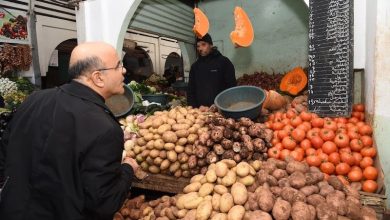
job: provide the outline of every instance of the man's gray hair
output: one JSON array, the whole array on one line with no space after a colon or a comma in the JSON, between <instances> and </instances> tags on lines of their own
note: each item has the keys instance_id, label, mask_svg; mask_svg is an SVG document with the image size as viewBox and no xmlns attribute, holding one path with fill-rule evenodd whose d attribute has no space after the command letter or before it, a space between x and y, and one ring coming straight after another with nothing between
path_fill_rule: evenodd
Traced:
<instances>
[{"instance_id":1,"label":"man's gray hair","mask_svg":"<svg viewBox=\"0 0 390 220\"><path fill-rule=\"evenodd\" d=\"M102 68L103 64L102 60L99 57L95 56L92 56L79 60L71 65L69 65L69 70L68 72L71 79L74 79L80 77L80 76L91 72L96 70L100 68Z\"/></svg>"}]
</instances>

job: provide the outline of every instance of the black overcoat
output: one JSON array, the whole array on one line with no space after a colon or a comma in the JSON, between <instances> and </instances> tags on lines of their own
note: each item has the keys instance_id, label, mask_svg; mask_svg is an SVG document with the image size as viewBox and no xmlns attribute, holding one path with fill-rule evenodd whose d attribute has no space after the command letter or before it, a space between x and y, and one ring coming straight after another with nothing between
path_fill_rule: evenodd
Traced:
<instances>
[{"instance_id":1,"label":"black overcoat","mask_svg":"<svg viewBox=\"0 0 390 220\"><path fill-rule=\"evenodd\" d=\"M121 159L124 141L122 131L118 122L104 103L104 99L90 88L75 81L57 88L39 91L32 94L18 109L12 119L3 137L0 154L0 170L9 180L3 191L0 206L0 220L65 220L112 219L113 215L121 206L129 191L134 173L130 165L121 164Z\"/></svg>"}]
</instances>

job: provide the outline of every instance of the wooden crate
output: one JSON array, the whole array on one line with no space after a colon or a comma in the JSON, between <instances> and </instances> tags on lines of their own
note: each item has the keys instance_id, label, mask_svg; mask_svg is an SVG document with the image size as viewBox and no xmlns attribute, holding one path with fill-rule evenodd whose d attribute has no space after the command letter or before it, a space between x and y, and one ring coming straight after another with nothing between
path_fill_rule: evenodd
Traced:
<instances>
[{"instance_id":1,"label":"wooden crate","mask_svg":"<svg viewBox=\"0 0 390 220\"><path fill-rule=\"evenodd\" d=\"M377 194L364 192L360 191L360 201L362 205L367 206L374 209L376 211L378 218L378 219L382 219L382 217L384 214L386 210L386 196L381 194Z\"/></svg>"},{"instance_id":2,"label":"wooden crate","mask_svg":"<svg viewBox=\"0 0 390 220\"><path fill-rule=\"evenodd\" d=\"M148 174L150 175L143 180L138 182L139 181L132 183L133 187L144 189L157 191L171 193L177 194L182 192L183 188L190 183L190 179L181 177L179 178L173 176L169 176L160 174Z\"/></svg>"}]
</instances>

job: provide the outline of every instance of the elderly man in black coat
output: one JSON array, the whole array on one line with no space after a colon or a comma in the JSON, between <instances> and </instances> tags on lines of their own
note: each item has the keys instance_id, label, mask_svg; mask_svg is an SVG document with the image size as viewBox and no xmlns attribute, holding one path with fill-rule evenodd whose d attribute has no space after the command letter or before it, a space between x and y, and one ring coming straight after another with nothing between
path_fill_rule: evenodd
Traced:
<instances>
[{"instance_id":1,"label":"elderly man in black coat","mask_svg":"<svg viewBox=\"0 0 390 220\"><path fill-rule=\"evenodd\" d=\"M231 61L226 57L221 54L213 44L212 38L208 33L202 38L197 38L197 49L199 57L195 63L191 67L189 75L189 79L187 95L187 100L188 104L194 107L205 106L211 106L214 102L215 97L221 92L226 89L236 86L237 82L235 76L235 69Z\"/></svg>"},{"instance_id":2,"label":"elderly man in black coat","mask_svg":"<svg viewBox=\"0 0 390 220\"><path fill-rule=\"evenodd\" d=\"M70 61L69 74L74 78L71 82L58 88L39 91L31 95L18 109L10 123L0 146L0 173L8 180L1 193L0 210L0 220L63 220L112 219L114 214L122 205L128 194L137 164L132 158L125 158L122 162L123 138L123 133L118 122L105 104L105 99L124 92L123 82L125 70L114 48L106 43L94 42L79 45L72 52Z\"/></svg>"}]
</instances>

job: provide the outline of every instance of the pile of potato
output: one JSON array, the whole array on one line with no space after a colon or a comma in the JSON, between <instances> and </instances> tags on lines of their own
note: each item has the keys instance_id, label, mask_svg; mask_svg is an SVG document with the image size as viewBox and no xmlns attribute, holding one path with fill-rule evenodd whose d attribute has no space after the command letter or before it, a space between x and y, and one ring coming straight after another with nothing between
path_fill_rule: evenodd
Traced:
<instances>
[{"instance_id":1,"label":"pile of potato","mask_svg":"<svg viewBox=\"0 0 390 220\"><path fill-rule=\"evenodd\" d=\"M125 142L126 155L135 158L140 165L144 170L155 174L160 173L172 175L179 177L189 177L198 173L199 169L190 169L189 165L190 161L190 157L193 153L193 145L198 138L198 135L208 130L204 125L205 123L206 115L198 109L187 107L177 107L168 111L156 112L142 123L138 123L139 131L138 130L139 137L134 141L129 140Z\"/></svg>"},{"instance_id":2,"label":"pile of potato","mask_svg":"<svg viewBox=\"0 0 390 220\"><path fill-rule=\"evenodd\" d=\"M169 219L177 219L177 216L183 215L183 210L181 213L176 207L176 197L164 196L158 199L147 202L144 195L142 195L132 199L126 200L121 210L114 214L114 220L153 220L158 219L162 217L166 217Z\"/></svg>"},{"instance_id":3,"label":"pile of potato","mask_svg":"<svg viewBox=\"0 0 390 220\"><path fill-rule=\"evenodd\" d=\"M183 219L188 220L197 219L201 220L212 219L218 220L219 219L243 219L247 212L245 207L248 202L249 196L247 188L255 183L256 170L260 170L261 162L259 161L253 162L249 164L246 162L241 162L237 164L234 160L225 159L210 165L205 175L200 174L191 178L190 184L183 189L183 194L178 196L176 203L176 206L180 211L185 210L186 214Z\"/></svg>"},{"instance_id":4,"label":"pile of potato","mask_svg":"<svg viewBox=\"0 0 390 220\"><path fill-rule=\"evenodd\" d=\"M192 170L197 167L201 168L200 173L204 174L207 170L207 165L214 163L223 159L232 159L237 162L255 160L263 160L267 158L267 149L272 146L271 141L273 137L273 131L269 129L263 124L254 122L248 118L241 118L237 121L231 118L226 119L216 113L212 116L206 118L206 123L209 129L199 135L199 140L194 143L194 155L190 156L190 162L189 166Z\"/></svg>"},{"instance_id":5,"label":"pile of potato","mask_svg":"<svg viewBox=\"0 0 390 220\"><path fill-rule=\"evenodd\" d=\"M305 163L296 161L288 157L287 162L273 159L270 159L262 164L262 168L257 174L255 183L247 189L249 192L248 201L258 201L249 204L249 210L260 210L269 214L275 219L312 219L376 219L376 215L374 210L370 208L361 206L360 201L360 196L357 190L350 186L346 186L335 176L330 176L329 181L324 180L324 175L317 167L310 167ZM268 219L272 219L270 215Z\"/></svg>"},{"instance_id":6,"label":"pile of potato","mask_svg":"<svg viewBox=\"0 0 390 220\"><path fill-rule=\"evenodd\" d=\"M243 162L238 164L233 160L224 160L211 165L205 175L200 174L192 177L190 184L183 189L184 194L177 196L176 206L184 217L180 216L173 218L160 218L169 219L200 220L204 219L221 220L225 219L236 220L274 219L279 220L297 219L301 220L328 219L376 219L375 211L367 207L362 207L358 191L350 186L344 186L337 177L331 176L328 181L324 181L324 175L316 167L310 167L306 164L292 160L288 162L270 159L265 162L256 161L250 164Z\"/></svg>"},{"instance_id":7,"label":"pile of potato","mask_svg":"<svg viewBox=\"0 0 390 220\"><path fill-rule=\"evenodd\" d=\"M178 219L189 220L259 220L286 220L290 219L297 220L333 219L342 220L354 219L371 220L377 219L375 211L370 208L362 206L360 202L360 196L357 190L349 185L345 186L336 176L332 176L325 182L324 174L314 167L310 167L305 163L295 161L290 158L286 162L271 158L266 161L241 162L237 164L234 160L225 159L209 166L205 175L199 174L192 177L189 184L183 189L183 193L172 197L166 196L146 203L143 196L126 201L121 210L115 214L114 220L132 219L155 220L174 220Z\"/></svg>"}]
</instances>

